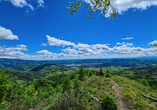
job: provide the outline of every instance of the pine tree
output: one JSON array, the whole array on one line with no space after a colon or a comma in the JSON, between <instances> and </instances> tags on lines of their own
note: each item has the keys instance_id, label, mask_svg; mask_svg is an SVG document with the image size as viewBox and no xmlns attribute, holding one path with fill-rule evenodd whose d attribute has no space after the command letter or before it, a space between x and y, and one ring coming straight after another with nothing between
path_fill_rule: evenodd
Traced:
<instances>
[{"instance_id":1,"label":"pine tree","mask_svg":"<svg viewBox=\"0 0 157 110\"><path fill-rule=\"evenodd\" d=\"M82 62L80 67L79 74L79 80L84 80L86 75L86 70L85 72Z\"/></svg>"}]
</instances>

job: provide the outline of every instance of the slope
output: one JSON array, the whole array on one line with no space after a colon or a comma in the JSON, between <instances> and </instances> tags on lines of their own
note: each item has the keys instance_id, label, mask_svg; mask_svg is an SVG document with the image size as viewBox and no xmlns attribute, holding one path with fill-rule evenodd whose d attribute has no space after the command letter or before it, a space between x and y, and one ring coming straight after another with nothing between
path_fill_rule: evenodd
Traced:
<instances>
[{"instance_id":1,"label":"slope","mask_svg":"<svg viewBox=\"0 0 157 110\"><path fill-rule=\"evenodd\" d=\"M12 102L7 102L3 107L3 109L9 105L9 110L47 110L98 110L102 110L103 107L101 103L102 102L102 98L107 95L117 102L119 110L127 110L131 109L142 110L156 110L157 106L156 102L155 102L150 99L144 97L143 95L152 96L150 97L157 98L157 90L147 87L133 80L130 80L126 78L118 76L112 76L111 79L105 77L99 76L89 74L91 73L86 71L86 76L84 80L79 80L79 71L72 74L69 74L63 79L58 82L55 83L50 80L47 79L39 80L33 82L27 87L20 90L23 92L17 92L21 95L16 96Z\"/></svg>"}]
</instances>

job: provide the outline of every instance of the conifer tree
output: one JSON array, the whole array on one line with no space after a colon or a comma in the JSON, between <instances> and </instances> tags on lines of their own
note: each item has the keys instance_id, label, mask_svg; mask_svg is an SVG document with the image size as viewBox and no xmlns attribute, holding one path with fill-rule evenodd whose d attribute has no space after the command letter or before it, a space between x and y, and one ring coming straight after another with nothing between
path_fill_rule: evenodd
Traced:
<instances>
[{"instance_id":1,"label":"conifer tree","mask_svg":"<svg viewBox=\"0 0 157 110\"><path fill-rule=\"evenodd\" d=\"M86 70L85 72L82 62L80 67L79 74L79 80L84 80L86 75Z\"/></svg>"}]
</instances>

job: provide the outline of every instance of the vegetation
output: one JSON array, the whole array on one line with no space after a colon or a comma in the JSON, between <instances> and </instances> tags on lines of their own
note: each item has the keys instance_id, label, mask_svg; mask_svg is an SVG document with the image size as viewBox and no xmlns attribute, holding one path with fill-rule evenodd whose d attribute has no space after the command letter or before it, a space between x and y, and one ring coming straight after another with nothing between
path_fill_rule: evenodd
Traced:
<instances>
[{"instance_id":1,"label":"vegetation","mask_svg":"<svg viewBox=\"0 0 157 110\"><path fill-rule=\"evenodd\" d=\"M117 110L117 104L113 98L107 95L106 96L105 95L103 99L102 97L102 101L101 99L102 103L103 109L107 110L105 109L110 110Z\"/></svg>"},{"instance_id":2,"label":"vegetation","mask_svg":"<svg viewBox=\"0 0 157 110\"><path fill-rule=\"evenodd\" d=\"M86 17L91 19L92 18L91 13L93 13L100 12L98 13L102 12L105 17L106 14L108 10L110 12L108 13L112 16L110 16L111 18L114 17L115 19L117 12L117 10L113 7L112 6L110 3L110 0L89 0L93 6L89 6L88 10L89 10L88 14L86 11L85 15L88 16ZM83 4L83 0L78 0L75 2L69 2L70 6L71 7L67 7L67 9L71 10L69 14L72 15L73 15L73 13L77 12L80 7L82 7L84 3Z\"/></svg>"},{"instance_id":3,"label":"vegetation","mask_svg":"<svg viewBox=\"0 0 157 110\"><path fill-rule=\"evenodd\" d=\"M141 83L145 86L149 87L149 84L145 78L144 77L141 81Z\"/></svg>"},{"instance_id":4,"label":"vegetation","mask_svg":"<svg viewBox=\"0 0 157 110\"><path fill-rule=\"evenodd\" d=\"M126 99L126 100L130 102L133 109L142 110L156 110L157 106L156 102L143 96L144 95L146 95L154 98L157 99L157 91L153 89L143 85L144 84L138 83L138 82L134 80L130 80L126 78L119 76L113 76L112 78L115 82L116 83L122 88L121 93L122 97Z\"/></svg>"},{"instance_id":5,"label":"vegetation","mask_svg":"<svg viewBox=\"0 0 157 110\"><path fill-rule=\"evenodd\" d=\"M103 108L111 110L117 110L118 97L117 99L115 88L114 90L113 85L110 80L111 77L120 88L121 96L129 105L131 109L144 110L148 109L152 110L156 110L157 105L154 101L143 96L146 95L157 99L157 90L155 85L149 87L149 81L143 78L139 78L140 81L132 80L119 76L113 75L112 78L109 70L106 70L105 77L100 76L100 72L93 70L88 70L84 69L83 64L81 64L80 69L77 71L70 74L58 74L49 75L43 78L39 78L31 82L24 86L15 85L12 80L13 77L7 74L4 74L5 72L1 70L0 79L0 98L1 102L0 107L1 110L27 110L29 109L36 110L34 109L51 110L55 109L60 110L80 110L78 109L87 110L99 110ZM99 103L92 98L91 95L99 99L101 103ZM132 77L130 71L128 71L129 77ZM51 67L56 68L57 65L53 66L48 66ZM21 83L23 81L18 81ZM7 71L7 69L4 70ZM48 69L45 65L46 68Z\"/></svg>"},{"instance_id":6,"label":"vegetation","mask_svg":"<svg viewBox=\"0 0 157 110\"><path fill-rule=\"evenodd\" d=\"M108 69L107 69L105 73L105 77L112 77L112 76Z\"/></svg>"},{"instance_id":7,"label":"vegetation","mask_svg":"<svg viewBox=\"0 0 157 110\"><path fill-rule=\"evenodd\" d=\"M128 79L135 80L140 83L141 83L141 79L145 78L146 79L150 86L150 87L152 86L156 87L154 86L157 86L157 66L155 65L152 65L148 66L140 68L133 68L120 70L112 72L112 75L117 75L128 78Z\"/></svg>"}]
</instances>

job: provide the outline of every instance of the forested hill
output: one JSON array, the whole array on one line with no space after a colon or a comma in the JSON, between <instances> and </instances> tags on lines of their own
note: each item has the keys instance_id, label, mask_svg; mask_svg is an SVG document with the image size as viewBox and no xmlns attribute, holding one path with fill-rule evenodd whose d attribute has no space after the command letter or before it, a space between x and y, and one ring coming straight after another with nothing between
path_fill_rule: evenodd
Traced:
<instances>
[{"instance_id":1,"label":"forested hill","mask_svg":"<svg viewBox=\"0 0 157 110\"><path fill-rule=\"evenodd\" d=\"M10 68L11 69L13 69L21 71L29 71L34 68L39 66L40 64L26 63L22 64L19 64L15 66Z\"/></svg>"},{"instance_id":2,"label":"forested hill","mask_svg":"<svg viewBox=\"0 0 157 110\"><path fill-rule=\"evenodd\" d=\"M0 69L3 68L13 68L14 66L18 66L18 64L27 64L25 63L29 64L28 63L41 65L46 64L60 64L58 65L63 64L73 64L75 60L50 60L42 61L30 60L26 60L14 59L0 58Z\"/></svg>"},{"instance_id":3,"label":"forested hill","mask_svg":"<svg viewBox=\"0 0 157 110\"><path fill-rule=\"evenodd\" d=\"M145 60L131 59L87 59L83 60L75 61L75 64L86 63L103 63L101 64L106 63L121 65L146 65L157 64L157 60Z\"/></svg>"},{"instance_id":4,"label":"forested hill","mask_svg":"<svg viewBox=\"0 0 157 110\"><path fill-rule=\"evenodd\" d=\"M44 64L46 65L41 65L34 69L33 70L35 71L20 71L12 69L5 69L7 70L1 73L2 74L12 74L11 78L13 79L12 83L20 85L21 87L24 86L37 79L41 79L46 77L50 75L63 74L70 74L75 72L76 70L69 67L66 67L58 65ZM56 78L55 80L57 80Z\"/></svg>"}]
</instances>

